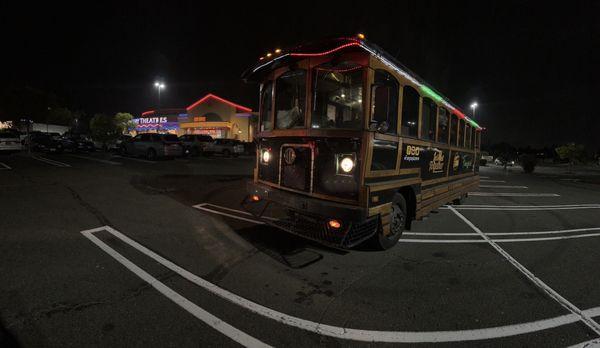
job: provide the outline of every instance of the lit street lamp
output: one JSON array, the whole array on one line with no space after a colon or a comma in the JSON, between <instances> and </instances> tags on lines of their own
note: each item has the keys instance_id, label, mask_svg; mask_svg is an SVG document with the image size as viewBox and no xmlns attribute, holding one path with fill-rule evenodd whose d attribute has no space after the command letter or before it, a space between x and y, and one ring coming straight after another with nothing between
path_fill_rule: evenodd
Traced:
<instances>
[{"instance_id":1,"label":"lit street lamp","mask_svg":"<svg viewBox=\"0 0 600 348\"><path fill-rule=\"evenodd\" d=\"M154 83L155 88L157 88L158 92L158 109L160 109L160 100L161 90L166 88L165 84L162 82L158 82L158 81Z\"/></svg>"},{"instance_id":2,"label":"lit street lamp","mask_svg":"<svg viewBox=\"0 0 600 348\"><path fill-rule=\"evenodd\" d=\"M475 102L470 105L470 106L472 110L472 114L474 121L475 119L476 108L477 108L479 103Z\"/></svg>"}]
</instances>

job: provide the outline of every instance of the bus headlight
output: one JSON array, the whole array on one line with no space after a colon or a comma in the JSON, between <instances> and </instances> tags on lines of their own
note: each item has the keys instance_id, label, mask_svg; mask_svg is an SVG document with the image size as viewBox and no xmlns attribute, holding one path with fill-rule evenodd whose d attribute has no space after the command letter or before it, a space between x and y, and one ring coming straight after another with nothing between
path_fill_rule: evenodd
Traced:
<instances>
[{"instance_id":1,"label":"bus headlight","mask_svg":"<svg viewBox=\"0 0 600 348\"><path fill-rule=\"evenodd\" d=\"M270 162L271 158L271 154L269 150L270 149L262 149L261 158L261 160L263 164L267 164Z\"/></svg>"},{"instance_id":2,"label":"bus headlight","mask_svg":"<svg viewBox=\"0 0 600 348\"><path fill-rule=\"evenodd\" d=\"M353 171L356 165L356 158L355 154L338 154L337 157L337 166L336 171L338 175L350 175Z\"/></svg>"}]
</instances>

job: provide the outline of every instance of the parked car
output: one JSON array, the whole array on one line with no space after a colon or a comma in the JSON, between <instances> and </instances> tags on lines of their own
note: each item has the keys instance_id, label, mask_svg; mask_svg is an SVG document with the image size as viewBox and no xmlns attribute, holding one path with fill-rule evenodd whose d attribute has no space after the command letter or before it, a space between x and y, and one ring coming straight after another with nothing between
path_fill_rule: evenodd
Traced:
<instances>
[{"instance_id":1,"label":"parked car","mask_svg":"<svg viewBox=\"0 0 600 348\"><path fill-rule=\"evenodd\" d=\"M131 135L121 135L116 139L114 140L107 143L106 142L106 146L105 150L110 151L118 151L123 143L133 138L132 137Z\"/></svg>"},{"instance_id":2,"label":"parked car","mask_svg":"<svg viewBox=\"0 0 600 348\"><path fill-rule=\"evenodd\" d=\"M507 166L513 166L515 165L515 161L513 160L507 160L503 158L499 157L494 160L494 164L499 165L503 165L506 163Z\"/></svg>"},{"instance_id":3,"label":"parked car","mask_svg":"<svg viewBox=\"0 0 600 348\"><path fill-rule=\"evenodd\" d=\"M30 142L32 150L36 151L45 152L53 152L58 153L63 152L64 149L62 141L54 139L51 135L44 133L37 133L30 136Z\"/></svg>"},{"instance_id":4,"label":"parked car","mask_svg":"<svg viewBox=\"0 0 600 348\"><path fill-rule=\"evenodd\" d=\"M5 153L19 152L22 148L19 132L11 129L4 129L0 131L0 152Z\"/></svg>"},{"instance_id":5,"label":"parked car","mask_svg":"<svg viewBox=\"0 0 600 348\"><path fill-rule=\"evenodd\" d=\"M155 160L159 158L170 157L181 157L183 154L183 147L177 136L173 134L165 134L143 133L123 142L120 149L121 154L133 156L143 156L150 160Z\"/></svg>"},{"instance_id":6,"label":"parked car","mask_svg":"<svg viewBox=\"0 0 600 348\"><path fill-rule=\"evenodd\" d=\"M96 150L94 143L88 139L82 136L71 135L69 136L65 136L58 139L62 144L65 151L78 152L92 152Z\"/></svg>"},{"instance_id":7,"label":"parked car","mask_svg":"<svg viewBox=\"0 0 600 348\"><path fill-rule=\"evenodd\" d=\"M207 145L204 149L204 153L208 155L215 154L220 154L227 157L232 156L236 157L244 153L244 146L239 140L231 139L217 139Z\"/></svg>"},{"instance_id":8,"label":"parked car","mask_svg":"<svg viewBox=\"0 0 600 348\"><path fill-rule=\"evenodd\" d=\"M186 134L188 135L183 135L178 138L182 143L184 151L184 155L188 155L197 156L203 152L206 146L214 141L212 137L208 135L196 134Z\"/></svg>"}]
</instances>

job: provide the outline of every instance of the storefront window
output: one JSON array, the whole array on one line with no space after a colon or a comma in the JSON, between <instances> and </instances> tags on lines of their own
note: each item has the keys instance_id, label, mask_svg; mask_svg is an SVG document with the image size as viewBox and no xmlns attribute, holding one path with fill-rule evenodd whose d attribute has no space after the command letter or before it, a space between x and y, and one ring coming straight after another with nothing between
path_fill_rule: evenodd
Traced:
<instances>
[{"instance_id":1,"label":"storefront window","mask_svg":"<svg viewBox=\"0 0 600 348\"><path fill-rule=\"evenodd\" d=\"M306 71L303 69L289 71L277 78L275 86L276 111L275 116L275 127L278 129L284 129L304 127L306 98Z\"/></svg>"},{"instance_id":2,"label":"storefront window","mask_svg":"<svg viewBox=\"0 0 600 348\"><path fill-rule=\"evenodd\" d=\"M268 82L264 84L262 92L260 109L260 131L265 131L272 130L273 128L271 120L272 102L272 82Z\"/></svg>"},{"instance_id":3,"label":"storefront window","mask_svg":"<svg viewBox=\"0 0 600 348\"><path fill-rule=\"evenodd\" d=\"M330 128L361 129L363 117L363 75L364 71L363 67L353 62L342 62L334 66L330 63L324 64L314 69L313 74L313 93L312 128Z\"/></svg>"}]
</instances>

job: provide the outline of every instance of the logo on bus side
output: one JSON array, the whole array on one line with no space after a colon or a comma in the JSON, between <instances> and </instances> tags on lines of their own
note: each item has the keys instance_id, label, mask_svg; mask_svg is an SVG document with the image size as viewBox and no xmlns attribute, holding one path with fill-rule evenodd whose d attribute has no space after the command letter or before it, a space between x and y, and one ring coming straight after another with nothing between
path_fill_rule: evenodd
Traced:
<instances>
[{"instance_id":1,"label":"logo on bus side","mask_svg":"<svg viewBox=\"0 0 600 348\"><path fill-rule=\"evenodd\" d=\"M456 171L458 170L460 162L460 156L458 153L454 155L453 166L453 171L457 172Z\"/></svg>"},{"instance_id":2,"label":"logo on bus side","mask_svg":"<svg viewBox=\"0 0 600 348\"><path fill-rule=\"evenodd\" d=\"M290 147L285 150L283 155L285 163L288 165L292 165L294 162L296 158L296 154L294 149Z\"/></svg>"},{"instance_id":3,"label":"logo on bus side","mask_svg":"<svg viewBox=\"0 0 600 348\"><path fill-rule=\"evenodd\" d=\"M444 164L444 154L442 151L438 150L434 150L433 154L433 158L429 163L429 171L434 174L443 172Z\"/></svg>"},{"instance_id":4,"label":"logo on bus side","mask_svg":"<svg viewBox=\"0 0 600 348\"><path fill-rule=\"evenodd\" d=\"M409 162L418 161L420 160L420 154L421 148L417 146L407 145L406 148L405 153L404 160Z\"/></svg>"}]
</instances>

